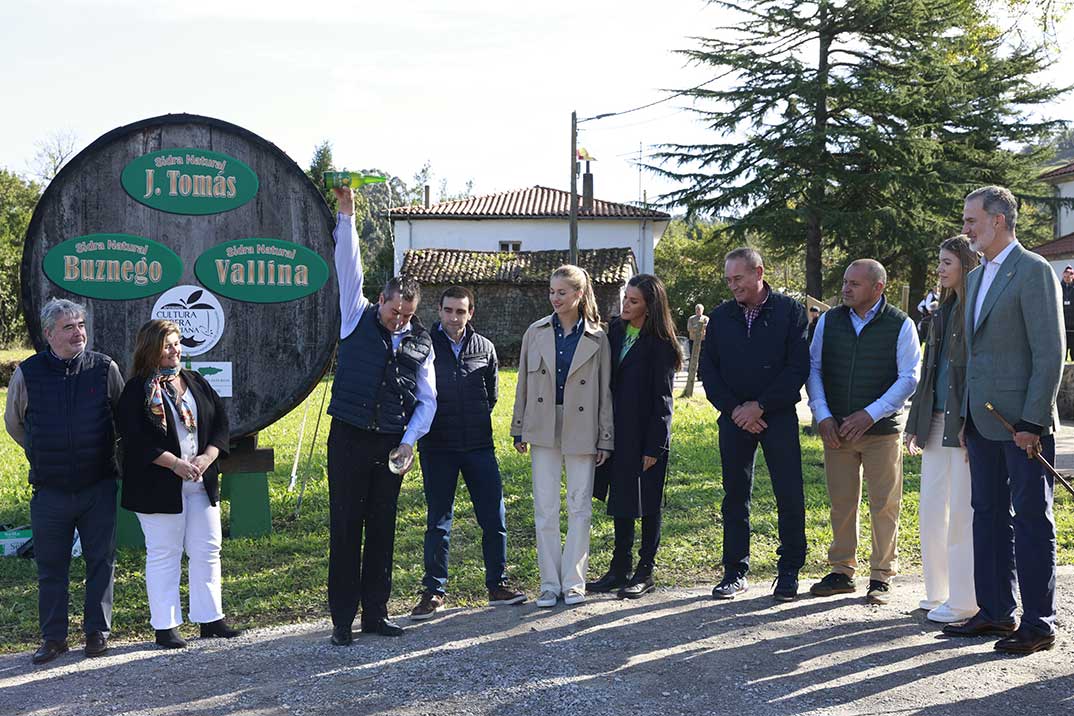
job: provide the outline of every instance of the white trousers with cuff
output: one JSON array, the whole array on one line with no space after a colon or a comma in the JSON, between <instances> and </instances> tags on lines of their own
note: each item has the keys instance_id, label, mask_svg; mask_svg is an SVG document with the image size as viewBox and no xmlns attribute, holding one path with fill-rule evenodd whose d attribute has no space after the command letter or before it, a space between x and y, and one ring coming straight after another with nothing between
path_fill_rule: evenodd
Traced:
<instances>
[{"instance_id":1,"label":"white trousers with cuff","mask_svg":"<svg viewBox=\"0 0 1074 716\"><path fill-rule=\"evenodd\" d=\"M973 567L973 552L971 490L970 470L965 449L960 447L944 447L942 443L944 428L944 413L933 413L928 438L923 446L919 500L919 523L922 564L927 598L921 603L922 608L931 609L946 603L954 612L972 614L977 612Z\"/></svg>"},{"instance_id":2,"label":"white trousers with cuff","mask_svg":"<svg viewBox=\"0 0 1074 716\"><path fill-rule=\"evenodd\" d=\"M188 555L188 580L190 603L188 615L191 622L203 624L222 619L221 568L220 554L222 539L219 505L211 506L202 482L184 482L182 486L183 511L179 514L154 514L136 513L144 533L146 545L146 583L152 627L157 630L174 628L183 623L179 592L183 551Z\"/></svg>"}]
</instances>

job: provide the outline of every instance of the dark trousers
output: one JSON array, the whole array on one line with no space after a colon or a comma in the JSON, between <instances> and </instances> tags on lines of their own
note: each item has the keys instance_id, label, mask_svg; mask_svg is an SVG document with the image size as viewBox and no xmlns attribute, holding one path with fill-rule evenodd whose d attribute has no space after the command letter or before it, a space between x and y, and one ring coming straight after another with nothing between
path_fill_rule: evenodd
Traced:
<instances>
[{"instance_id":1,"label":"dark trousers","mask_svg":"<svg viewBox=\"0 0 1074 716\"><path fill-rule=\"evenodd\" d=\"M117 482L111 478L73 492L46 486L34 486L30 507L34 555L38 572L39 621L42 639L64 641L68 635L69 572L74 531L78 529L86 570L86 582L84 606L84 633L110 632L112 614L115 547Z\"/></svg>"},{"instance_id":2,"label":"dark trousers","mask_svg":"<svg viewBox=\"0 0 1074 716\"><path fill-rule=\"evenodd\" d=\"M402 477L391 472L387 466L389 452L398 446L402 436L398 434L382 434L358 429L334 418L331 425L328 441L328 475L330 510L330 544L328 590L329 605L334 627L349 627L352 623L361 604L363 624L373 624L387 617L387 604L391 591L396 512Z\"/></svg>"},{"instance_id":3,"label":"dark trousers","mask_svg":"<svg viewBox=\"0 0 1074 716\"><path fill-rule=\"evenodd\" d=\"M427 507L427 525L424 537L424 576L422 582L426 590L444 595L448 576L448 559L456 489L460 471L473 504L476 518L482 532L482 549L488 590L494 589L506 580L506 544L507 538L502 481L493 447L466 451L422 450L420 456Z\"/></svg>"},{"instance_id":4,"label":"dark trousers","mask_svg":"<svg viewBox=\"0 0 1074 716\"><path fill-rule=\"evenodd\" d=\"M1015 589L1020 591L1023 609L1022 626L1042 634L1053 634L1056 611L1056 534L1053 513L1053 478L1011 441L994 441L981 436L971 420L967 420L965 436L971 470L971 501L973 512L974 573L976 596L982 615L992 621L1012 621L1016 610ZM1054 463L1055 445L1053 436L1041 437L1042 456Z\"/></svg>"},{"instance_id":5,"label":"dark trousers","mask_svg":"<svg viewBox=\"0 0 1074 716\"><path fill-rule=\"evenodd\" d=\"M770 475L776 503L780 546L777 550L779 572L798 572L804 564L806 552L804 496L798 421L795 410L763 415L768 428L757 436L739 428L732 421L730 412L722 413L719 419L719 446L721 455L722 479L725 494L722 503L723 531L723 563L726 575L745 575L749 570L750 536L750 515L755 457L758 443L763 450Z\"/></svg>"},{"instance_id":6,"label":"dark trousers","mask_svg":"<svg viewBox=\"0 0 1074 716\"><path fill-rule=\"evenodd\" d=\"M632 552L635 536L635 517L616 517L613 522L614 526L614 550L610 570L619 574L629 575L632 568ZM641 517L641 540L637 570L651 573L654 566L656 553L659 547L662 519L662 514L657 512Z\"/></svg>"},{"instance_id":7,"label":"dark trousers","mask_svg":"<svg viewBox=\"0 0 1074 716\"><path fill-rule=\"evenodd\" d=\"M1074 361L1074 330L1066 330L1066 354L1063 359Z\"/></svg>"}]
</instances>

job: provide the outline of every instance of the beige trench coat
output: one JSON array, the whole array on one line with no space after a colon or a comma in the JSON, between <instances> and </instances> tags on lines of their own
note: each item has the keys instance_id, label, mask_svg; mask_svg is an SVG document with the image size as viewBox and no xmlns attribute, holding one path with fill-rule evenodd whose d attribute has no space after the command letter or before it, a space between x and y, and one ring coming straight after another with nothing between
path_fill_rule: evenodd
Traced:
<instances>
[{"instance_id":1,"label":"beige trench coat","mask_svg":"<svg viewBox=\"0 0 1074 716\"><path fill-rule=\"evenodd\" d=\"M610 346L605 332L600 326L586 321L584 331L576 349L564 388L562 443L559 448L564 455L594 455L598 449L611 451L614 447L613 414L610 384L611 370ZM525 332L520 352L518 378L511 433L516 436L521 435L522 442L549 448L556 447L555 422L556 395L555 374L555 339L551 314L531 324Z\"/></svg>"}]
</instances>

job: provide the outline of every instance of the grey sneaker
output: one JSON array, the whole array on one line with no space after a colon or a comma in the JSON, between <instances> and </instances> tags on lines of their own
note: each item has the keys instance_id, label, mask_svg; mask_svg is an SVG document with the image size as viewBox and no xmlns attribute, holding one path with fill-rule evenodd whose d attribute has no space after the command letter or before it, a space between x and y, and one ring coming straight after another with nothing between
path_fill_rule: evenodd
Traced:
<instances>
[{"instance_id":1,"label":"grey sneaker","mask_svg":"<svg viewBox=\"0 0 1074 716\"><path fill-rule=\"evenodd\" d=\"M543 591L536 601L537 607L544 608L550 608L556 606L559 595L552 591Z\"/></svg>"},{"instance_id":2,"label":"grey sneaker","mask_svg":"<svg viewBox=\"0 0 1074 716\"><path fill-rule=\"evenodd\" d=\"M745 576L735 575L724 576L724 578L712 591L712 595L714 599L723 600L728 600L733 599L736 595L744 593L748 590L748 583Z\"/></svg>"}]
</instances>

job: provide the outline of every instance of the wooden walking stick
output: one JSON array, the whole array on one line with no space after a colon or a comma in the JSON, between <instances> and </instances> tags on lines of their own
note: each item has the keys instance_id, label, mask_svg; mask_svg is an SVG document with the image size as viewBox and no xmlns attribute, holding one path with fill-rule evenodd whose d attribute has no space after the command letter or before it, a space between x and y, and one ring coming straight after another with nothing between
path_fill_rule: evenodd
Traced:
<instances>
[{"instance_id":1,"label":"wooden walking stick","mask_svg":"<svg viewBox=\"0 0 1074 716\"><path fill-rule=\"evenodd\" d=\"M1047 471L1053 478L1057 480L1074 496L1074 486L1053 467L1039 451L1034 450L1033 452L1036 459ZM985 402L985 407L1013 436L1017 431L994 407L991 403Z\"/></svg>"}]
</instances>

